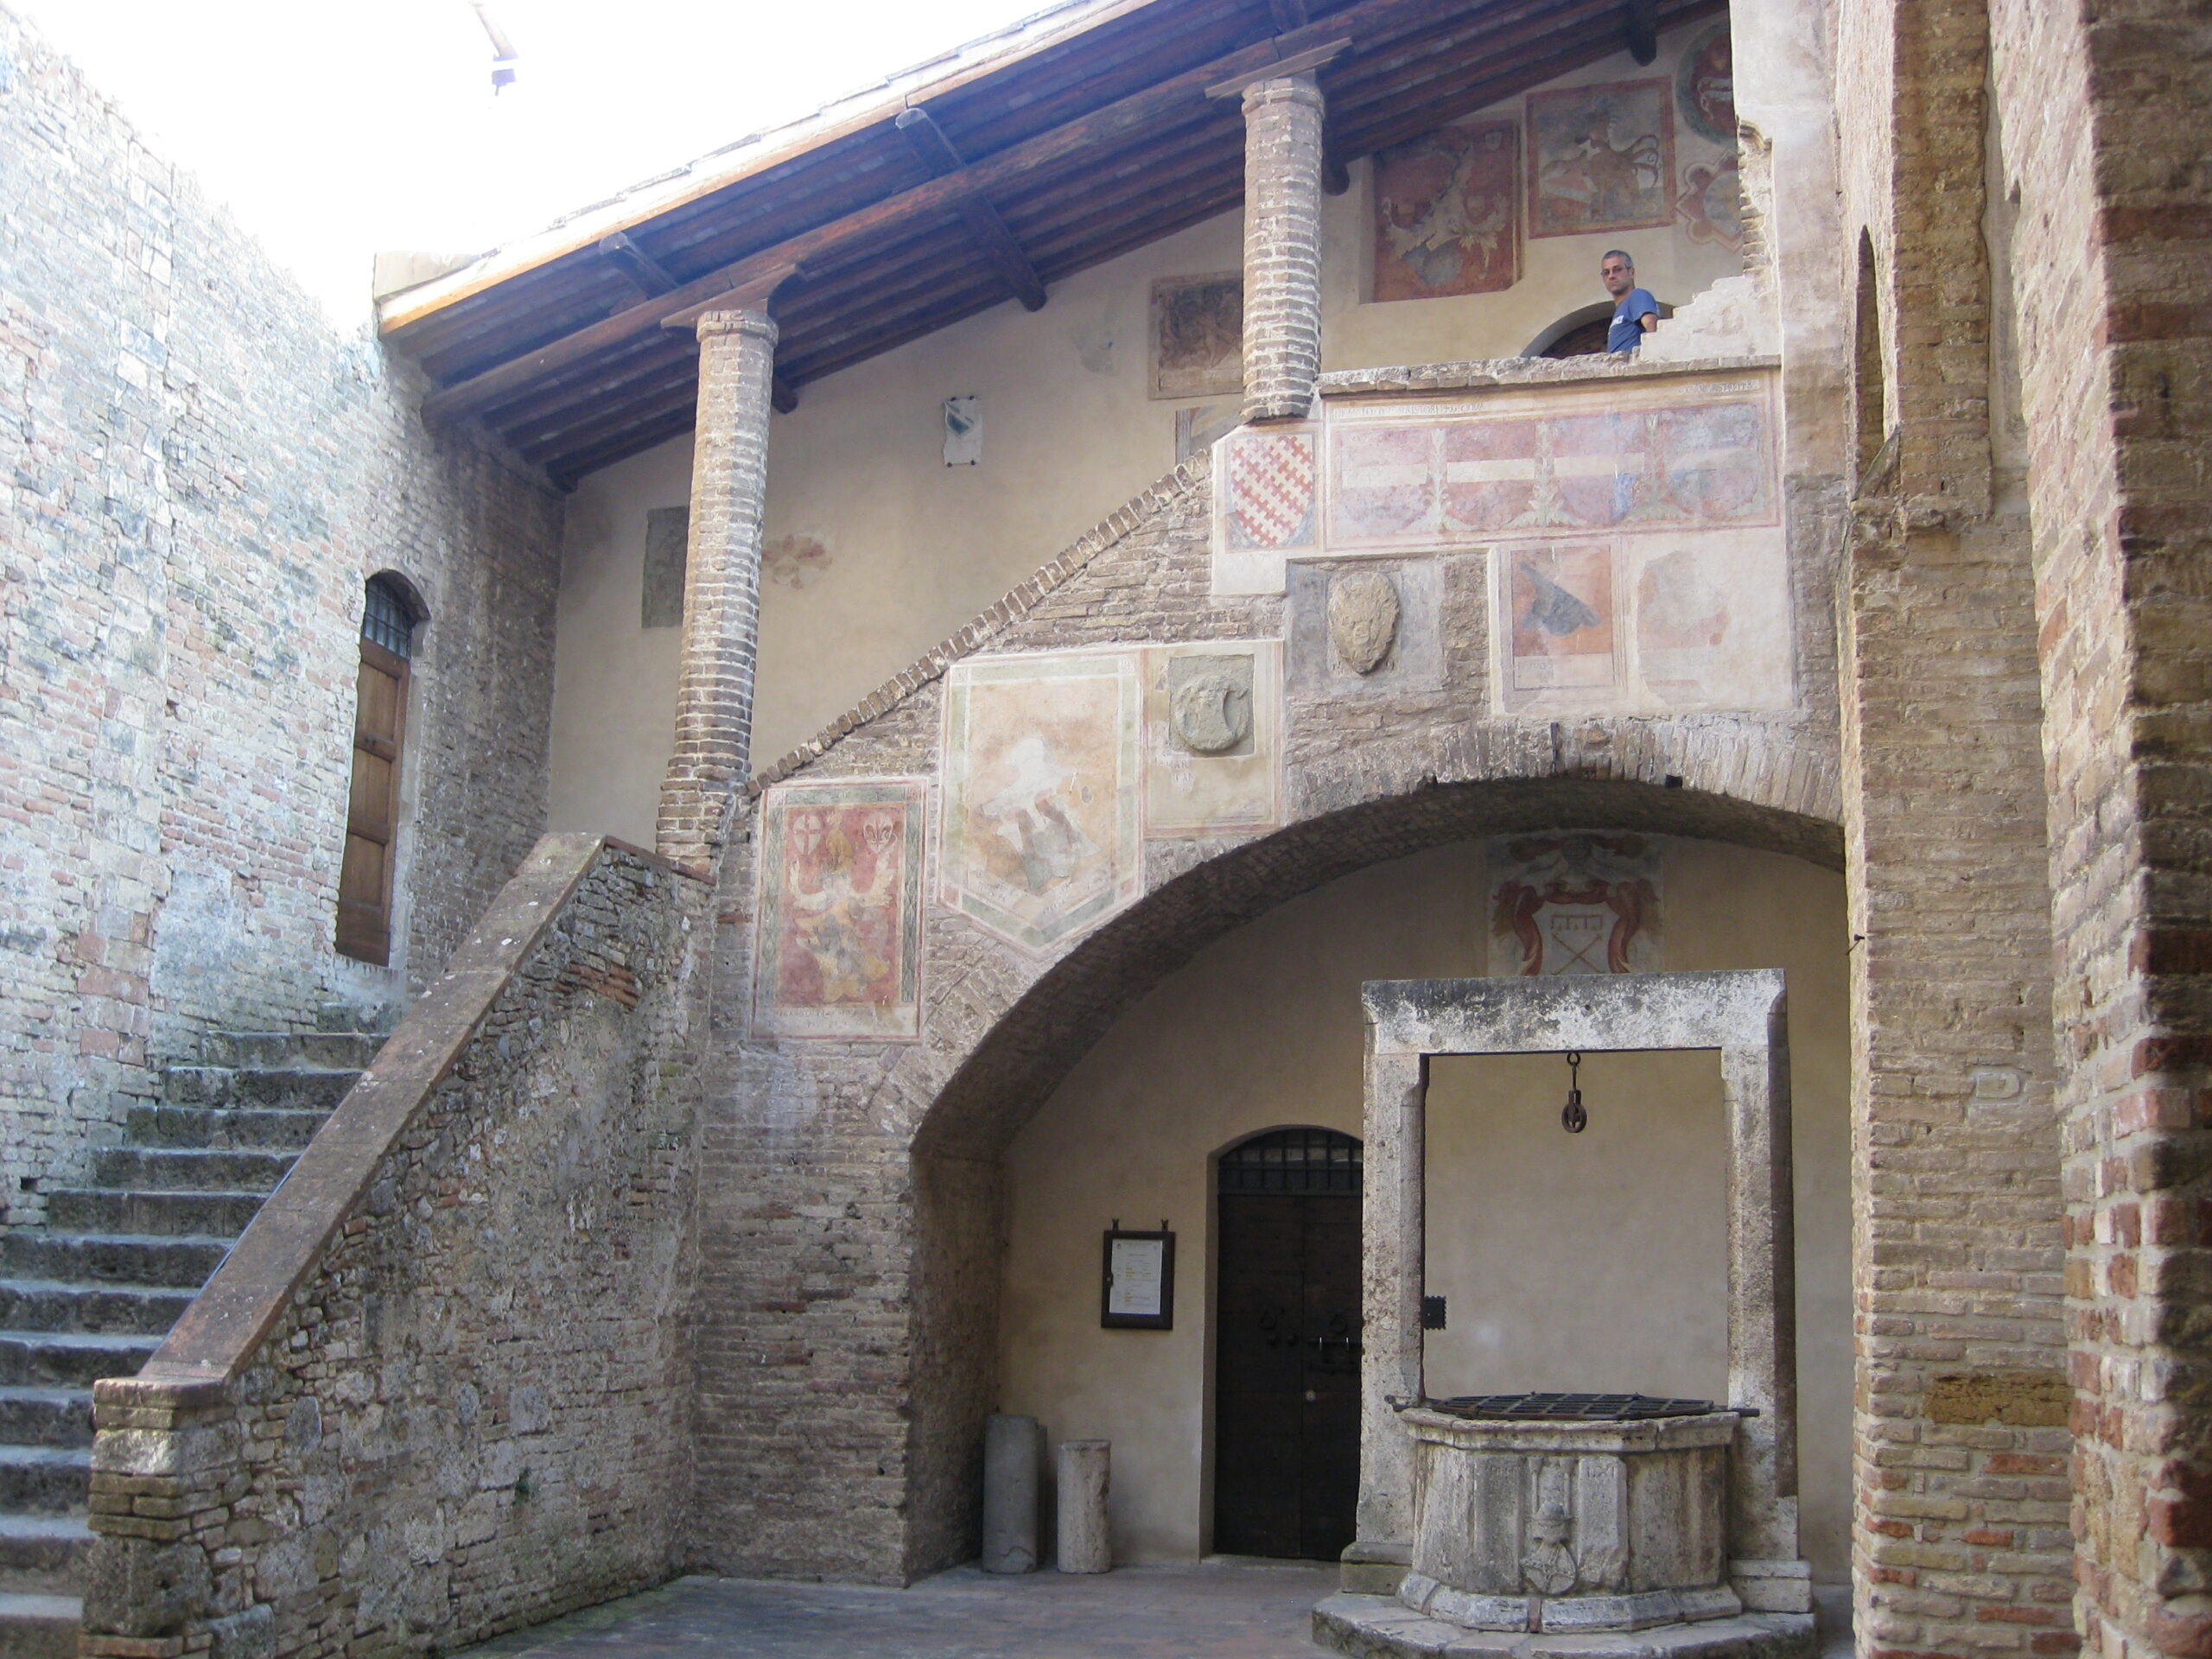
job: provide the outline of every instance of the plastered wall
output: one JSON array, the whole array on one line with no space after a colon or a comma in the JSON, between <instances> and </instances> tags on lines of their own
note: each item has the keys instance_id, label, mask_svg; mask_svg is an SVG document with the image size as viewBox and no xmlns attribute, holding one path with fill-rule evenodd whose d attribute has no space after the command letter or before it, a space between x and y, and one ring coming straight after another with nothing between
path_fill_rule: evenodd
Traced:
<instances>
[{"instance_id":1,"label":"plastered wall","mask_svg":"<svg viewBox=\"0 0 2212 1659\"><path fill-rule=\"evenodd\" d=\"M1001 1409L1038 1415L1052 1440L1100 1435L1114 1441L1112 1516L1117 1560L1189 1559L1205 1547L1207 1520L1210 1157L1262 1128L1306 1122L1360 1133L1363 979L1489 972L1485 861L1481 844L1462 842L1342 878L1220 940L1134 1007L1076 1068L1012 1143L1007 1157L1009 1226L1001 1311ZM1431 1288L1448 1295L1452 1324L1432 1353L1435 1393L1488 1387L1636 1388L1719 1395L1725 1332L1721 1138L1715 1061L1694 1056L1601 1057L1583 1071L1592 1127L1572 1141L1557 1126L1567 1067L1556 1058L1439 1063L1431 1084ZM1804 1542L1818 1577L1847 1575L1850 1432L1849 1206L1843 887L1840 877L1798 861L1714 842L1673 840L1664 855L1664 968L1782 967L1789 975L1798 1230ZM1100 1233L1118 1216L1127 1226L1169 1222L1179 1234L1176 1329L1169 1332L1101 1330L1097 1314Z\"/></svg>"},{"instance_id":2,"label":"plastered wall","mask_svg":"<svg viewBox=\"0 0 2212 1659\"><path fill-rule=\"evenodd\" d=\"M753 759L760 765L808 738L1173 465L1178 409L1227 407L1230 397L1165 401L1148 397L1150 285L1156 277L1235 271L1242 261L1242 215L1232 212L1052 285L1049 305L1033 315L1011 302L803 389L798 410L772 423ZM650 841L656 791L670 743L679 628L639 626L646 512L689 499L689 437L591 474L573 497L563 562L550 790L550 823ZM1522 279L1505 292L1370 304L1373 176L1361 161L1347 194L1324 200L1324 365L1328 370L1516 355L1563 315L1607 299L1596 275L1601 252L1618 243L1636 252L1640 281L1675 305L1739 269L1738 255L1719 242L1694 240L1685 227L1522 238ZM1624 53L1549 85L1671 78L1700 24L1668 35L1656 63L1639 70ZM942 400L954 395L980 397L983 431L980 466L944 465ZM1699 146L1676 116L1678 175ZM1519 98L1483 113L1494 118L1520 115Z\"/></svg>"}]
</instances>

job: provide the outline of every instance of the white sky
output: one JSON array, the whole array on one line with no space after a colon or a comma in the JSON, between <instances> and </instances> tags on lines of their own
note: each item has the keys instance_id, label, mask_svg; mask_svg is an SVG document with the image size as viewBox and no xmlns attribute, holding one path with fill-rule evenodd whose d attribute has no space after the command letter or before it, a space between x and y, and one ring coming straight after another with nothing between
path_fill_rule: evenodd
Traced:
<instances>
[{"instance_id":1,"label":"white sky","mask_svg":"<svg viewBox=\"0 0 2212 1659\"><path fill-rule=\"evenodd\" d=\"M518 83L493 96L491 45L467 0L9 0L124 111L164 158L185 165L346 326L368 316L371 256L383 249L479 252L760 129L772 127L1043 8L1046 0L486 0L487 9L520 54Z\"/></svg>"}]
</instances>

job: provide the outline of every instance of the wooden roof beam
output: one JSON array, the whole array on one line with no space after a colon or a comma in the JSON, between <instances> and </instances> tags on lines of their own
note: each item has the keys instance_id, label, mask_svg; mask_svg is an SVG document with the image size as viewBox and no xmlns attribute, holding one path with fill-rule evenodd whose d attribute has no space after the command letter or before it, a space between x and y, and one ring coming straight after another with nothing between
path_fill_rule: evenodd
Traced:
<instances>
[{"instance_id":1,"label":"wooden roof beam","mask_svg":"<svg viewBox=\"0 0 2212 1659\"><path fill-rule=\"evenodd\" d=\"M679 284L671 274L634 242L626 232L618 231L601 238L596 246L602 258L638 291L641 299L649 300L674 290Z\"/></svg>"},{"instance_id":2,"label":"wooden roof beam","mask_svg":"<svg viewBox=\"0 0 2212 1659\"><path fill-rule=\"evenodd\" d=\"M1659 0L1626 0L1623 9L1623 23L1627 48L1634 62L1641 67L1647 67L1656 60L1658 50L1659 16Z\"/></svg>"},{"instance_id":3,"label":"wooden roof beam","mask_svg":"<svg viewBox=\"0 0 2212 1659\"><path fill-rule=\"evenodd\" d=\"M1046 289L1024 251L990 202L979 194L957 199L953 206L987 259L1025 309L1033 313L1046 305ZM897 117L893 124L935 178L962 173L968 165L925 108L910 107Z\"/></svg>"}]
</instances>

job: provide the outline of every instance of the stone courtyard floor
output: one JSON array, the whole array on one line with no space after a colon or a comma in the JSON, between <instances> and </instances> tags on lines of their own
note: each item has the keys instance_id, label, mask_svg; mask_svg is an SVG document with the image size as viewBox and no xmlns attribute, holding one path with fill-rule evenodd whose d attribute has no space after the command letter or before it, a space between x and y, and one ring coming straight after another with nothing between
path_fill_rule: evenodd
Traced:
<instances>
[{"instance_id":1,"label":"stone courtyard floor","mask_svg":"<svg viewBox=\"0 0 2212 1659\"><path fill-rule=\"evenodd\" d=\"M905 1590L693 1577L496 1639L455 1659L1295 1659L1323 1654L1308 1637L1313 1606L1338 1586L1336 1565L1216 1559L1194 1564L1122 1567L1103 1575L1063 1575L1052 1569L1010 1578L988 1575L970 1566L940 1573Z\"/></svg>"}]
</instances>

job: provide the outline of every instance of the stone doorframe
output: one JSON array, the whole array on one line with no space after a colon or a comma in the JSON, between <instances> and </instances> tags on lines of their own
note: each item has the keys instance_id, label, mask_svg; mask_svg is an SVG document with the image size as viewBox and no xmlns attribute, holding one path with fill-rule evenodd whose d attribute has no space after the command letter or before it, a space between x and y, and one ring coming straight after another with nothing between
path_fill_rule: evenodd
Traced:
<instances>
[{"instance_id":1,"label":"stone doorframe","mask_svg":"<svg viewBox=\"0 0 2212 1659\"><path fill-rule=\"evenodd\" d=\"M1346 1590L1392 1594L1411 1556L1411 1440L1397 1418L1397 1405L1424 1397L1421 1309L1424 1282L1424 1121L1430 1056L1718 1049L1728 1133L1728 1401L1758 1413L1744 1422L1730 1457L1730 1580L1748 1610L1808 1612L1811 1580L1798 1550L1793 1198L1785 984L1779 969L1554 977L1376 981L1363 986L1366 1051L1362 1472L1357 1541L1344 1554Z\"/></svg>"}]
</instances>

